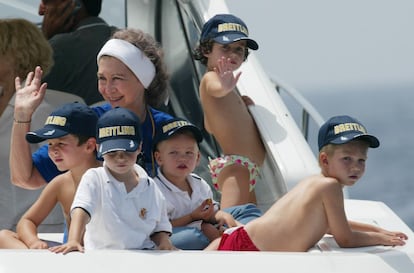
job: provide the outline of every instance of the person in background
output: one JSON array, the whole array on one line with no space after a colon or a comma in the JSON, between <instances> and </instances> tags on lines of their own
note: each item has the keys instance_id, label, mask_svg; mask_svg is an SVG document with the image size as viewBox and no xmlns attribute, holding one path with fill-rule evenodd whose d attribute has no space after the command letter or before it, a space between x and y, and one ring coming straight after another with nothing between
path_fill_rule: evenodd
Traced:
<instances>
[{"instance_id":1,"label":"person in background","mask_svg":"<svg viewBox=\"0 0 414 273\"><path fill-rule=\"evenodd\" d=\"M28 133L26 136L27 141L31 143L38 143L47 140L48 142L50 156L59 169L66 172L54 178L42 191L39 197L30 208L22 217L17 224L16 232L9 230L0 230L0 248L13 248L46 249L54 242L45 241L38 237L37 228L44 220L57 204L61 206L66 222L70 227L70 220L69 213L75 192L82 176L89 168L101 166L101 162L96 159L96 150L95 129L98 118L94 111L86 105L82 103L75 102L65 104L53 111L46 120L44 127L38 130ZM66 242L65 236L62 241Z\"/></svg>"},{"instance_id":2,"label":"person in background","mask_svg":"<svg viewBox=\"0 0 414 273\"><path fill-rule=\"evenodd\" d=\"M95 58L98 64L98 89L107 103L99 106L92 107L96 112L100 116L113 107L117 106L127 108L137 114L142 122L141 127L143 142L142 152L139 156L139 161L150 176L154 176L156 172L156 163L152 155L153 141L158 124L173 117L169 114L155 109L165 102L168 96L167 89L168 76L165 69L162 49L152 36L137 29L123 29L114 33L111 39L107 41ZM29 130L31 118L45 94L46 85L41 83L42 72L40 67L35 69L34 78L27 87L17 91L25 95L23 100L16 104L14 115L23 121L29 122L22 126L15 125L11 141L10 165L12 176L12 182L26 188L34 188L43 186L60 173L48 156L47 146L42 147L32 154L29 149L24 137Z\"/></svg>"},{"instance_id":3,"label":"person in background","mask_svg":"<svg viewBox=\"0 0 414 273\"><path fill-rule=\"evenodd\" d=\"M158 172L154 180L165 197L167 201L167 205L168 215L173 227L173 233L171 237L171 241L177 248L185 250L199 250L203 249L212 241L220 236L224 226L229 227L236 226L236 223L231 215L219 210L219 204L213 200L213 194L211 189L207 182L193 172L200 160L200 153L198 144L202 141L202 133L198 128L184 119L176 118L167 121L159 126L155 140L154 156L159 166Z\"/></svg>"},{"instance_id":4,"label":"person in background","mask_svg":"<svg viewBox=\"0 0 414 273\"><path fill-rule=\"evenodd\" d=\"M199 44L195 51L195 59L200 60L202 64L207 65L207 71L201 80L199 89L201 102L204 114L204 125L207 131L213 135L221 147L223 155L217 158L211 159L209 165L213 183L221 193L220 207L233 215L235 219L244 224L262 214L256 205L256 198L254 188L260 173L260 167L264 161L266 152L255 122L247 106L253 103L251 99L238 93L236 87L241 71L234 75L234 71L239 68L248 57L248 49L257 50L259 45L248 37L248 28L240 18L230 14L218 14L207 21L202 28Z\"/></svg>"},{"instance_id":5,"label":"person in background","mask_svg":"<svg viewBox=\"0 0 414 273\"><path fill-rule=\"evenodd\" d=\"M21 189L18 182L15 186L10 183L12 179L9 162L9 156L11 152L10 143L13 128L23 129L26 133L30 128L30 123L36 128L40 128L50 113L57 107L66 102L78 101L83 102L81 98L71 94L49 90L40 104L36 113L30 116L30 120L24 119L14 116L15 104L21 98L20 93L15 93L15 78L18 77L24 80L31 70L37 65L41 65L46 73L53 66L52 49L39 28L34 24L24 19L16 18L8 19L0 19L0 141L1 145L0 154L0 197L0 229L7 229L14 230L17 223L21 216L32 204L40 194L40 190L32 191ZM54 210L38 229L44 232L53 232L62 231L64 221L60 210ZM36 144L30 146L25 140L25 133L21 137L28 154L41 146ZM29 189L38 188L34 186Z\"/></svg>"},{"instance_id":6,"label":"person in background","mask_svg":"<svg viewBox=\"0 0 414 273\"><path fill-rule=\"evenodd\" d=\"M135 163L142 146L142 141L140 127L140 121L137 115L125 108L116 107L100 117L97 124L96 131L98 156L104 158L103 166L89 169L82 178L77 190L71 209L71 223L68 240L66 244L49 248L52 252L65 254L72 251L80 251L96 249L150 249L171 250L175 249L169 238L172 228L167 215L167 207L165 199L154 182L140 166Z\"/></svg>"},{"instance_id":7,"label":"person in background","mask_svg":"<svg viewBox=\"0 0 414 273\"><path fill-rule=\"evenodd\" d=\"M47 82L50 89L71 93L83 98L88 105L103 101L102 97L97 90L96 79L97 64L96 63L96 55L117 28L108 25L99 15L101 11L102 4L102 0L41 0L39 7L39 15L43 16L42 29L44 36L48 39L53 51L53 57L55 65L51 69L49 73L44 73L43 82Z\"/></svg>"},{"instance_id":8,"label":"person in background","mask_svg":"<svg viewBox=\"0 0 414 273\"><path fill-rule=\"evenodd\" d=\"M368 134L366 128L357 120L349 116L334 116L321 126L318 137L320 174L316 174L306 178L282 197L262 216L241 227L226 230L221 239L213 242L207 249L242 251L306 251L313 247L326 233L331 234L339 246L345 248L377 245L396 246L402 246L408 238L406 234L396 231L389 231L377 226L348 220L344 208L343 187L353 185L363 176L369 147L374 148L379 146L379 141L375 136Z\"/></svg>"}]
</instances>

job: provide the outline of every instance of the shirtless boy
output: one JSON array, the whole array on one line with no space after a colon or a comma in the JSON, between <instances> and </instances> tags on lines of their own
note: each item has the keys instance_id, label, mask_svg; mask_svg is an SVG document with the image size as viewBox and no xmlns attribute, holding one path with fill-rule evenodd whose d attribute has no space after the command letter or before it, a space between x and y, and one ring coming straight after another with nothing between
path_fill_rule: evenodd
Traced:
<instances>
[{"instance_id":1,"label":"shirtless boy","mask_svg":"<svg viewBox=\"0 0 414 273\"><path fill-rule=\"evenodd\" d=\"M377 226L355 222L347 220L344 208L343 186L353 186L364 174L368 148L375 148L379 146L379 142L376 137L368 134L364 126L357 120L348 116L335 116L327 121L320 129L318 139L319 151L319 162L322 173L306 178L280 199L261 217L250 222L243 227L226 231L221 240L218 247L219 250L292 251L307 251L312 247L327 233L332 234L334 238L340 247L358 247L376 245L402 246L408 238L404 233L385 230ZM218 241L211 245L208 249L217 249Z\"/></svg>"},{"instance_id":2,"label":"shirtless boy","mask_svg":"<svg viewBox=\"0 0 414 273\"><path fill-rule=\"evenodd\" d=\"M259 168L265 159L265 149L254 121L246 105L254 103L247 97L241 96L235 89L236 85L241 73L233 74L247 58L249 48L253 50L258 49L258 44L248 37L247 27L243 21L231 14L219 14L207 21L203 27L200 39L200 44L195 51L195 58L207 66L207 71L200 82L200 94L204 115L204 124L207 131L213 135L218 142L224 155L210 161L210 167L213 183L221 192L221 208L230 208L234 206L256 203L254 188L259 172Z\"/></svg>"},{"instance_id":3,"label":"shirtless boy","mask_svg":"<svg viewBox=\"0 0 414 273\"><path fill-rule=\"evenodd\" d=\"M17 225L16 232L8 230L2 230L0 233L0 248L15 248L48 249L48 243L40 239L37 235L37 228L57 204L60 203L68 227L70 223L69 211L78 185L83 174L90 168L102 165L96 158L96 148L95 129L98 118L94 111L84 104L75 102L66 104L60 107L50 114L46 121L45 126L39 130L27 133L26 140L31 143L37 143L46 140L48 141L49 155L60 171L68 171L58 176L57 176L46 186L37 200L22 217Z\"/></svg>"}]
</instances>

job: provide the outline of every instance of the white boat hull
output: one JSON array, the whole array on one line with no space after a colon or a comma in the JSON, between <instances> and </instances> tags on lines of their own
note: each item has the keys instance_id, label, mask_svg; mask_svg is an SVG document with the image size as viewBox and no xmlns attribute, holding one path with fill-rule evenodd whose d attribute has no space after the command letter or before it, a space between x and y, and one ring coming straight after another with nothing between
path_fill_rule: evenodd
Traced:
<instances>
[{"instance_id":1,"label":"white boat hull","mask_svg":"<svg viewBox=\"0 0 414 273\"><path fill-rule=\"evenodd\" d=\"M177 251L123 250L100 250L88 251L84 253L72 252L66 255L56 254L46 250L0 250L0 272L14 273L29 272L83 272L90 271L103 273L110 272L130 272L134 271L151 272L209 272L231 270L231 272L255 272L260 269L272 272L350 272L414 272L414 243L409 239L406 245L395 247L377 246L357 248L339 248L331 236L326 236L313 248L307 252L240 252L206 251ZM350 219L373 223L392 230L399 230L405 232L410 238L414 238L414 234L394 212L382 202L354 200L346 200L346 208L347 214ZM41 234L42 239L57 240L62 239L62 234Z\"/></svg>"}]
</instances>

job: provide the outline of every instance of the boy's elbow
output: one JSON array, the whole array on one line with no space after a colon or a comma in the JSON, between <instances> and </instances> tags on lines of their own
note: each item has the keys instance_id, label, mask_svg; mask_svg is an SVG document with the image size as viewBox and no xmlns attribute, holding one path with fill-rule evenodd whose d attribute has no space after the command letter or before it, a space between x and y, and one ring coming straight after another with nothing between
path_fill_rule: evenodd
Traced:
<instances>
[{"instance_id":1,"label":"boy's elbow","mask_svg":"<svg viewBox=\"0 0 414 273\"><path fill-rule=\"evenodd\" d=\"M25 181L29 181L29 179L23 179L20 177L16 177L15 175L11 175L10 179L12 184L12 185L25 189L32 189L28 183Z\"/></svg>"},{"instance_id":2,"label":"boy's elbow","mask_svg":"<svg viewBox=\"0 0 414 273\"><path fill-rule=\"evenodd\" d=\"M354 238L346 237L341 236L341 237L334 236L335 240L339 247L344 248L348 248L355 247L356 245L355 241L352 239Z\"/></svg>"},{"instance_id":3,"label":"boy's elbow","mask_svg":"<svg viewBox=\"0 0 414 273\"><path fill-rule=\"evenodd\" d=\"M21 173L17 174L13 172L11 172L10 177L11 183L15 186L25 189L30 190L34 190L38 189L42 187L46 184L46 182L43 178L38 172L33 169L30 175L25 175Z\"/></svg>"},{"instance_id":4,"label":"boy's elbow","mask_svg":"<svg viewBox=\"0 0 414 273\"><path fill-rule=\"evenodd\" d=\"M355 246L348 240L336 240L337 243L339 247L344 248L350 248Z\"/></svg>"}]
</instances>

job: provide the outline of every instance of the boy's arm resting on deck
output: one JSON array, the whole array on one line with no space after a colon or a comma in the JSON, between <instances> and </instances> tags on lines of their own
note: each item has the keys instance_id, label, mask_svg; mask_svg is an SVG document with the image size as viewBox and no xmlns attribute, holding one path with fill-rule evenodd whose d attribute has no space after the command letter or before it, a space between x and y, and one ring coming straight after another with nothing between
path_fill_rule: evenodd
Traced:
<instances>
[{"instance_id":1,"label":"boy's arm resting on deck","mask_svg":"<svg viewBox=\"0 0 414 273\"><path fill-rule=\"evenodd\" d=\"M350 228L355 231L368 232L373 232L381 234L384 236L388 236L395 237L399 238L403 240L407 240L408 236L404 233L399 231L391 231L381 228L381 227L365 223L358 222L354 221L348 221Z\"/></svg>"},{"instance_id":2,"label":"boy's arm resting on deck","mask_svg":"<svg viewBox=\"0 0 414 273\"><path fill-rule=\"evenodd\" d=\"M46 249L48 248L48 244L40 239L37 234L37 230L38 224L34 223L30 218L24 215L19 221L16 229L20 240L30 249Z\"/></svg>"},{"instance_id":3,"label":"boy's arm resting on deck","mask_svg":"<svg viewBox=\"0 0 414 273\"><path fill-rule=\"evenodd\" d=\"M34 223L30 218L25 215L19 220L19 221L16 228L20 240L30 249L47 249L48 247L47 243L43 241L38 237L37 232L37 228L38 224Z\"/></svg>"},{"instance_id":4,"label":"boy's arm resting on deck","mask_svg":"<svg viewBox=\"0 0 414 273\"><path fill-rule=\"evenodd\" d=\"M335 239L340 247L359 247L376 245L395 246L400 246L405 245L405 241L408 237L406 235L400 232L375 232L355 231L351 231L352 237L351 235L349 240L338 242L337 238L334 234Z\"/></svg>"},{"instance_id":5,"label":"boy's arm resting on deck","mask_svg":"<svg viewBox=\"0 0 414 273\"><path fill-rule=\"evenodd\" d=\"M156 232L151 235L151 239L157 246L157 250L177 250L177 248L173 246L169 237L170 237L170 233L168 232L162 231L158 231L160 232Z\"/></svg>"},{"instance_id":6,"label":"boy's arm resting on deck","mask_svg":"<svg viewBox=\"0 0 414 273\"><path fill-rule=\"evenodd\" d=\"M349 221L347 220L344 208L344 204L342 190L340 190L336 187L328 187L323 196L323 201L329 227L329 231L333 236L338 245L343 248L354 247L359 247L377 245L390 245L388 246L404 245L407 238L405 234L398 232L390 232L371 225Z\"/></svg>"},{"instance_id":7,"label":"boy's arm resting on deck","mask_svg":"<svg viewBox=\"0 0 414 273\"><path fill-rule=\"evenodd\" d=\"M17 225L16 230L20 239L31 249L45 249L49 246L38 237L37 228L51 212L58 202L57 196L60 188L61 182L59 177L57 177L47 185L33 205L26 211L19 221Z\"/></svg>"},{"instance_id":8,"label":"boy's arm resting on deck","mask_svg":"<svg viewBox=\"0 0 414 273\"><path fill-rule=\"evenodd\" d=\"M70 224L68 240L66 244L61 245L49 248L49 250L55 253L59 253L66 254L70 252L75 251L84 252L83 241L83 236L85 232L85 228L90 219L90 216L87 211L79 207L74 207L71 212L71 224Z\"/></svg>"}]
</instances>

